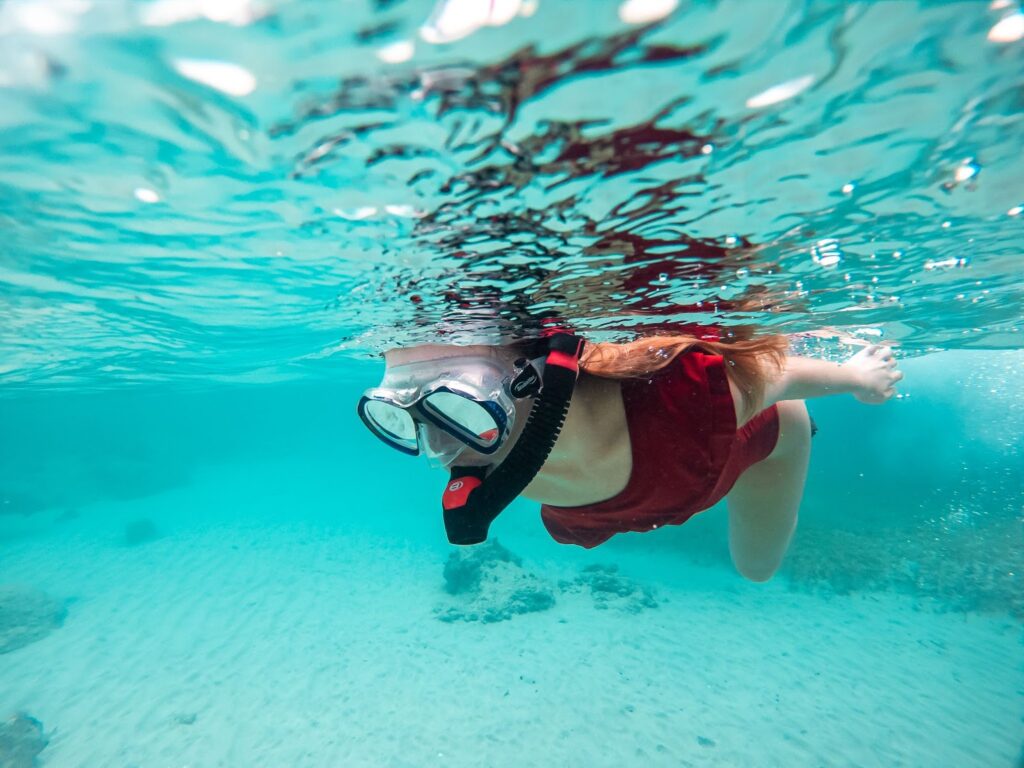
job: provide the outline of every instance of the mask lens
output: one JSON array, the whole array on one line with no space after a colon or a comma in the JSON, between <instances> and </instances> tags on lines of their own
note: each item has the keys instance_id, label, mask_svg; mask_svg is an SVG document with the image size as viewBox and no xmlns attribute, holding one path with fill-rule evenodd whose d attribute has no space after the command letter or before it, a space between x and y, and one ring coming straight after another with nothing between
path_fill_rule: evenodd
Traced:
<instances>
[{"instance_id":1,"label":"mask lens","mask_svg":"<svg viewBox=\"0 0 1024 768\"><path fill-rule=\"evenodd\" d=\"M465 443L451 435L432 425L426 424L419 424L419 444L430 465L439 468L448 468L468 448Z\"/></svg>"},{"instance_id":2,"label":"mask lens","mask_svg":"<svg viewBox=\"0 0 1024 768\"><path fill-rule=\"evenodd\" d=\"M423 406L427 412L463 433L473 444L483 447L490 447L496 444L500 436L499 426L494 417L482 404L463 396L449 392L434 392L424 399Z\"/></svg>"},{"instance_id":3,"label":"mask lens","mask_svg":"<svg viewBox=\"0 0 1024 768\"><path fill-rule=\"evenodd\" d=\"M411 416L405 410L387 402L372 400L367 402L364 409L366 416L383 438L388 441L398 443L408 448L416 448L416 426Z\"/></svg>"}]
</instances>

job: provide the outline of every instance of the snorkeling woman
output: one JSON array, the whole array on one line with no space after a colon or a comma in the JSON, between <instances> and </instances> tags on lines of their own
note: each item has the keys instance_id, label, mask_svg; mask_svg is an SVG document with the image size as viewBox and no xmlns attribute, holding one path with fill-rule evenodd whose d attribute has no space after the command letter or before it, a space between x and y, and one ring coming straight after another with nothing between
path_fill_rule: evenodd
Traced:
<instances>
[{"instance_id":1,"label":"snorkeling woman","mask_svg":"<svg viewBox=\"0 0 1024 768\"><path fill-rule=\"evenodd\" d=\"M519 494L540 502L543 523L555 541L591 548L624 531L646 531L677 524L725 499L729 518L729 546L735 566L748 580L766 581L778 570L794 532L807 472L812 430L804 399L848 393L864 403L879 404L891 399L901 375L890 347L868 345L842 364L787 355L787 340L779 335L728 343L687 336L646 337L629 343L586 344L577 336L560 332L536 341L500 346L422 345L385 352L386 371L381 386L367 390L358 406L359 415L371 431L394 448L411 455L423 454L452 473L442 502L448 539L457 545L484 542L491 521Z\"/></svg>"}]
</instances>

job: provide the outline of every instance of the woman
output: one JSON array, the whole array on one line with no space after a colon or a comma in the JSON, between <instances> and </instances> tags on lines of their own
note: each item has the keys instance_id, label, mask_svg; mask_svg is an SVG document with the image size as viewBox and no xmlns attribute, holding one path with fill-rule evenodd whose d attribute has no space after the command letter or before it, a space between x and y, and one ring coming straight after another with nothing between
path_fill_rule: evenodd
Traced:
<instances>
[{"instance_id":1,"label":"woman","mask_svg":"<svg viewBox=\"0 0 1024 768\"><path fill-rule=\"evenodd\" d=\"M446 528L453 543L482 542L493 517L518 493L542 503L542 521L556 541L592 547L623 531L645 531L681 522L725 498L728 506L730 551L738 571L750 580L765 581L777 571L794 532L807 471L811 430L804 399L846 393L868 404L889 401L901 376L889 347L867 346L843 364L786 355L787 341L780 336L728 343L707 341L688 336L653 337L622 344L585 345L577 337L559 334L544 347L423 345L385 353L387 369L381 386L367 391L358 408L363 421L381 440L409 454L421 453L454 472L444 500Z\"/></svg>"}]
</instances>

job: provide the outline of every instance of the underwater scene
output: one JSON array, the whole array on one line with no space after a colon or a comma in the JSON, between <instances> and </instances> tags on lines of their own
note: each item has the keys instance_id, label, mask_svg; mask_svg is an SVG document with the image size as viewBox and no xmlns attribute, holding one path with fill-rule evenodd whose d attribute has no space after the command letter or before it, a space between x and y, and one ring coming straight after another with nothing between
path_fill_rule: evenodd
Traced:
<instances>
[{"instance_id":1,"label":"underwater scene","mask_svg":"<svg viewBox=\"0 0 1024 768\"><path fill-rule=\"evenodd\" d=\"M1024 14L1015 0L981 2L757 0L0 0L0 768L274 766L691 766L1024 767ZM598 402L586 355L632 341L686 337L722 351L772 336L788 340L788 359L816 357L823 373L779 394L778 443L794 433L785 403L807 399L809 465L775 564L765 572L744 566L738 515L759 463L746 465L731 495L685 521L624 527L598 546L565 544L530 488L561 466L560 439L580 434L583 474L559 508L604 508L607 457L624 444L627 469L651 436L639 433L622 384L629 431L581 432L570 408ZM873 400L835 379L873 349L892 350L884 391ZM469 477L469 500L502 497L478 536L455 531L452 496ZM431 366L457 406L433 407L434 390L391 378L405 366ZM469 374L436 351L467 348L498 350ZM733 435L757 386L725 389ZM500 353L537 347L503 380L487 389ZM455 441L467 475L433 449L437 434ZM722 383L742 383L743 361L724 352ZM540 410L562 403L558 423L542 434ZM586 341L574 356L551 350L571 334ZM751 503L785 495L773 475ZM557 373L580 367L562 402ZM529 474L516 461L546 445ZM655 472L660 494L686 491ZM511 458L470 467L473 453Z\"/></svg>"}]
</instances>

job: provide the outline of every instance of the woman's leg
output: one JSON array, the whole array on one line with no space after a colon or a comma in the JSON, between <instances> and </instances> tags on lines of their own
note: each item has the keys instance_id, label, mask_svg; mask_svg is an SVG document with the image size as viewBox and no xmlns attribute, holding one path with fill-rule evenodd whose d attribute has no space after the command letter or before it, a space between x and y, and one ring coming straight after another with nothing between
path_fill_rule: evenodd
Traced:
<instances>
[{"instance_id":1,"label":"woman's leg","mask_svg":"<svg viewBox=\"0 0 1024 768\"><path fill-rule=\"evenodd\" d=\"M742 575L754 581L767 581L778 569L795 530L800 502L803 494L810 452L810 424L805 404L800 399L778 402L780 432L776 447L768 458L752 466L741 475L726 498L729 517L729 541L733 562Z\"/></svg>"}]
</instances>

